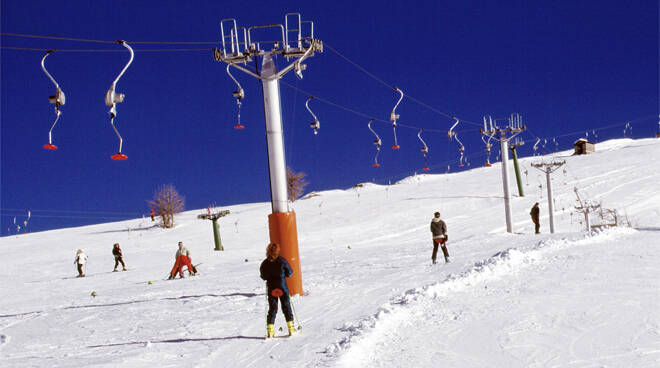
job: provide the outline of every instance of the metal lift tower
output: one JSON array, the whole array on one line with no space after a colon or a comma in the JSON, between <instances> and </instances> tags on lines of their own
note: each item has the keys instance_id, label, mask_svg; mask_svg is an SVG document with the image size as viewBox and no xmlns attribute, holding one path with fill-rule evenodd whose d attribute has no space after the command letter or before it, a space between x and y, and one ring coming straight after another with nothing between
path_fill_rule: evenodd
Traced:
<instances>
[{"instance_id":1,"label":"metal lift tower","mask_svg":"<svg viewBox=\"0 0 660 368\"><path fill-rule=\"evenodd\" d=\"M227 71L232 79L238 84L229 72L231 66L261 81L263 89L263 101L264 105L272 208L272 213L268 218L271 243L280 243L282 256L290 262L294 272L286 281L291 295L303 295L301 268L299 256L296 219L295 212L290 210L287 193L286 165L283 136L279 80L292 69L300 79L307 65L301 63L318 52L323 52L323 42L314 38L314 22L301 20L301 13L287 13L284 24L274 24L239 27L235 19L224 19L220 21L222 47L214 50L214 59L227 64ZM259 29L276 29L278 36L276 41L258 39L252 34ZM274 61L276 56L281 56L289 64L278 71ZM233 93L240 103L245 94L239 84L239 90ZM255 67L249 67L250 64L259 62L261 58L261 72ZM303 34L303 26L308 29L308 33Z\"/></svg>"},{"instance_id":2,"label":"metal lift tower","mask_svg":"<svg viewBox=\"0 0 660 368\"><path fill-rule=\"evenodd\" d=\"M527 128L522 123L522 119L519 114L512 114L510 118L506 120L508 124L503 127L499 127L496 122L501 119L495 119L495 121L489 117L484 117L484 128L479 131L489 138L500 141L500 151L502 158L502 175L504 198L506 226L508 232L513 234L513 226L511 216L509 182L508 155L508 142Z\"/></svg>"}]
</instances>

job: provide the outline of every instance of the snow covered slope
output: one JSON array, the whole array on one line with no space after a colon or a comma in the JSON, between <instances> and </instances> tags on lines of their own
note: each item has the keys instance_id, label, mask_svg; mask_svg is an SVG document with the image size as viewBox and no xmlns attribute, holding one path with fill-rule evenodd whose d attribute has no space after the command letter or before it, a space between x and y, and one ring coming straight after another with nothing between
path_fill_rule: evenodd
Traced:
<instances>
[{"instance_id":1,"label":"snow covered slope","mask_svg":"<svg viewBox=\"0 0 660 368\"><path fill-rule=\"evenodd\" d=\"M621 366L656 367L660 365L660 252L660 140L612 140L598 144L596 154L572 157L568 151L555 154L567 160L566 170L553 173L556 234L548 235L545 176L529 166L533 158L521 159L526 196L511 199L516 234L505 233L500 164L459 173L416 176L390 186L365 185L355 189L327 191L296 203L305 296L292 298L303 330L294 337L265 341L265 291L257 272L268 240L266 217L271 207L267 202L229 207L231 215L220 220L225 252L213 252L211 222L196 219L197 210L179 215L176 228L167 231L153 226L149 218L1 238L0 249L4 263L0 273L0 367L182 367L299 367L330 366L437 367ZM634 227L609 230L588 237L581 232L580 216L570 214L575 201L574 186L582 196L626 213ZM428 225L434 211L440 211L449 228L451 264L430 266L431 243ZM199 263L200 276L165 282L179 240L192 250L193 263ZM89 256L87 278L76 279L73 259L77 248L84 248ZM121 243L129 272L113 273L112 243ZM528 211L536 200L541 204L542 235L534 235ZM285 326L281 313L275 327Z\"/></svg>"}]
</instances>

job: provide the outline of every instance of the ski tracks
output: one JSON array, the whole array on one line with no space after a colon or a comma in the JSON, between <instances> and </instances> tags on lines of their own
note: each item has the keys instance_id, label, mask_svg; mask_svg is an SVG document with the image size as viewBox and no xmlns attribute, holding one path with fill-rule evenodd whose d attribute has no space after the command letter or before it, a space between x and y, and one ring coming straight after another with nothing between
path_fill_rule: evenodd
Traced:
<instances>
[{"instance_id":1,"label":"ski tracks","mask_svg":"<svg viewBox=\"0 0 660 368\"><path fill-rule=\"evenodd\" d=\"M512 276L529 266L544 267L542 261L551 261L553 254L565 248L616 240L636 232L632 229L620 228L577 239L544 240L534 246L524 249L509 248L474 264L462 272L449 275L442 281L409 290L379 308L375 314L344 325L341 329L347 335L325 348L326 362L340 366L386 366L412 363L404 358L411 355L416 347L407 340L412 335L418 340L438 339L432 330L423 327L428 324L437 325L442 324L442 336L449 341L454 340L451 335L460 335L465 324L469 324L472 319L469 313L485 314L489 311L480 311L469 305L460 306L460 298L477 290L488 294L488 284L508 276ZM433 356L442 356L445 362L452 361L475 365L479 365L470 358L469 350L475 348L470 346L451 347L445 340L434 344ZM505 337L516 332L509 326L492 326L506 333L482 337L486 340L499 341L500 353L493 350L492 354L505 354L501 352L514 347L508 343ZM555 349L549 345L541 352L527 354L526 358L537 364L550 364L557 358ZM417 356L415 364L434 365L433 359L427 357L431 351L421 351L425 358ZM524 288L524 280L520 286L504 292L514 294ZM528 331L537 326L526 326L522 323L517 326L522 331ZM415 337L415 328L420 329ZM509 360L518 358L509 356ZM534 346L538 350L539 344Z\"/></svg>"}]
</instances>

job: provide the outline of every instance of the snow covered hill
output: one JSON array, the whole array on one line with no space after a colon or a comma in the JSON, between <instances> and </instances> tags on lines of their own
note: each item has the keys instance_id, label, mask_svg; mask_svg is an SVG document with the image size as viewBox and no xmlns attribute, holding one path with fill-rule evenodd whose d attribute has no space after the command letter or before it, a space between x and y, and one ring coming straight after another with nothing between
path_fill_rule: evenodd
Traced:
<instances>
[{"instance_id":1,"label":"snow covered hill","mask_svg":"<svg viewBox=\"0 0 660 368\"><path fill-rule=\"evenodd\" d=\"M512 197L515 234L505 233L500 164L459 173L418 175L389 186L367 184L355 188L322 192L294 204L297 215L305 297L292 298L303 330L296 336L265 341L265 290L257 272L268 240L267 219L270 203L230 206L231 214L220 221L225 252L214 252L210 222L195 219L200 210L180 214L175 229L165 230L153 226L148 218L0 238L0 249L4 263L0 273L0 366L5 367L317 367L401 367L660 366L660 185L660 139L620 140L598 143L595 154L571 157L569 152L557 152L568 164L553 175L556 233L548 234L545 176L529 165L540 157L521 159L525 197ZM581 215L572 214L576 186L584 197L626 214L634 227L607 230L588 236L582 232ZM430 266L431 241L429 223L434 211L440 211L449 228L451 263ZM179 240L192 251L193 264L199 263L200 276L165 282ZM74 255L79 247L90 255L86 278L75 278ZM120 242L129 271L113 273L112 243ZM534 235L528 209L537 201L541 203L541 235ZM285 324L281 313L276 320L276 329Z\"/></svg>"}]
</instances>

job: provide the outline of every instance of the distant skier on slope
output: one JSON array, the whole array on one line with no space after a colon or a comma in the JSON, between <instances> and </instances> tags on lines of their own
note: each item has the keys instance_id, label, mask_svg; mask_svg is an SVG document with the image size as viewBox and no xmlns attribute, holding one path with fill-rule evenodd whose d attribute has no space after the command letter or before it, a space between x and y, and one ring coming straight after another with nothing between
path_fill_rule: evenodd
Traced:
<instances>
[{"instance_id":1,"label":"distant skier on slope","mask_svg":"<svg viewBox=\"0 0 660 368\"><path fill-rule=\"evenodd\" d=\"M450 263L448 251L446 247L446 243L448 239L447 232L447 228L445 223L440 217L440 213L435 211L434 217L431 222L430 227L430 231L432 232L433 240L433 245L432 260L433 264L436 264L436 258L438 249L438 245L440 245L443 252L446 263Z\"/></svg>"},{"instance_id":2,"label":"distant skier on slope","mask_svg":"<svg viewBox=\"0 0 660 368\"><path fill-rule=\"evenodd\" d=\"M127 271L125 264L123 260L123 257L121 249L119 243L114 243L112 253L115 259L115 263L113 272L118 272L117 268L119 264L120 263L121 263L123 271Z\"/></svg>"},{"instance_id":3,"label":"distant skier on slope","mask_svg":"<svg viewBox=\"0 0 660 368\"><path fill-rule=\"evenodd\" d=\"M532 208L530 212L531 218L535 225L535 234L539 234L540 232L539 212L540 212L539 208L539 204L537 201L534 206Z\"/></svg>"},{"instance_id":4,"label":"distant skier on slope","mask_svg":"<svg viewBox=\"0 0 660 368\"><path fill-rule=\"evenodd\" d=\"M268 245L266 253L267 257L262 263L260 267L260 277L266 281L267 298L269 306L267 317L267 338L274 338L274 323L278 308L278 298L280 302L287 324L289 336L293 335L295 330L294 327L293 316L290 302L289 293L285 278L291 276L293 272L287 260L280 256L280 245L276 243L272 243Z\"/></svg>"},{"instance_id":5,"label":"distant skier on slope","mask_svg":"<svg viewBox=\"0 0 660 368\"><path fill-rule=\"evenodd\" d=\"M190 276L194 276L196 274L196 270L191 263L190 251L184 247L181 241L178 244L178 249L175 255L175 262L174 266L171 271L168 279L174 279L177 273L183 278L183 265L187 266Z\"/></svg>"},{"instance_id":6,"label":"distant skier on slope","mask_svg":"<svg viewBox=\"0 0 660 368\"><path fill-rule=\"evenodd\" d=\"M76 257L73 264L77 265L77 269L79 274L77 277L85 277L85 275L83 271L83 267L85 263L86 263L88 258L84 253L82 249L78 249L77 252Z\"/></svg>"}]
</instances>

